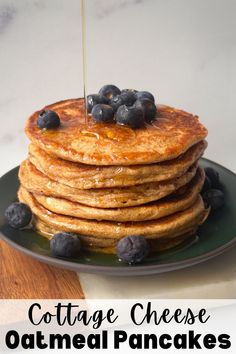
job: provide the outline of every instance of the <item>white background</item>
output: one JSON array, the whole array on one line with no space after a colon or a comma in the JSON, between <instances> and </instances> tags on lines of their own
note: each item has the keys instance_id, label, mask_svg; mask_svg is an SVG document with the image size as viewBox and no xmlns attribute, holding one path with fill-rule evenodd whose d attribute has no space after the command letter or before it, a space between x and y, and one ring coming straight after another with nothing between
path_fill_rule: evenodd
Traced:
<instances>
[{"instance_id":1,"label":"white background","mask_svg":"<svg viewBox=\"0 0 236 354\"><path fill-rule=\"evenodd\" d=\"M88 79L90 92L96 92L104 83L114 83L121 87L131 87L148 90L155 94L158 102L178 107L197 114L209 130L209 146L205 156L227 166L236 172L235 146L236 130L236 27L235 22L236 0L85 0L88 6ZM82 85L80 11L80 0L0 0L0 160L0 175L20 163L27 153L27 141L23 131L26 118L35 110L40 108L44 105L60 99L82 96Z\"/></svg>"}]
</instances>

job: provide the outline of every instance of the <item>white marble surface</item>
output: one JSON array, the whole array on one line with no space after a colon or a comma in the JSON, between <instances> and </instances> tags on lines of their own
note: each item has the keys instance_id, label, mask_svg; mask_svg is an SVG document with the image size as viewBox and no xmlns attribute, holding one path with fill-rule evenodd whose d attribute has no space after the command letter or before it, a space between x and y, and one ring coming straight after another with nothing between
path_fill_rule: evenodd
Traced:
<instances>
[{"instance_id":1,"label":"white marble surface","mask_svg":"<svg viewBox=\"0 0 236 354\"><path fill-rule=\"evenodd\" d=\"M78 274L86 298L97 299L95 298L108 299L116 298L121 299L143 298L156 299L210 299L236 299L236 264L235 260L236 252L235 246L233 249L215 258L203 263L184 269L156 275L149 275L138 277L120 277L86 274Z\"/></svg>"},{"instance_id":2,"label":"white marble surface","mask_svg":"<svg viewBox=\"0 0 236 354\"><path fill-rule=\"evenodd\" d=\"M88 15L88 92L96 92L104 83L113 83L125 88L130 87L149 90L155 94L159 102L186 109L199 115L202 122L209 128L209 146L205 156L218 162L236 171L235 149L236 145L235 113L236 97L236 39L235 22L236 0L165 0L86 0ZM81 96L83 91L81 51L80 0L0 0L0 169L0 175L21 162L26 156L28 143L23 130L27 116L44 105L64 98ZM200 286L199 274L204 274L204 265L202 273L196 274L198 267L176 273L148 278L144 282L149 296L153 290L156 295L160 287L170 295L174 293L168 284L177 276L174 283L189 281L194 273ZM102 283L105 288L97 292L101 297L110 290L109 297L116 293L117 279L101 278L86 275L81 277L86 293L90 288L90 298L94 293L95 284ZM235 292L235 283L230 283L224 279L226 275L222 270L222 280L221 289L230 289ZM233 255L232 263L228 264L233 276L236 272ZM206 282L210 285L213 292L218 278L211 282L210 277ZM133 296L139 295L136 288L128 281ZM216 274L214 266L209 274ZM127 279L120 285L127 286Z\"/></svg>"}]
</instances>

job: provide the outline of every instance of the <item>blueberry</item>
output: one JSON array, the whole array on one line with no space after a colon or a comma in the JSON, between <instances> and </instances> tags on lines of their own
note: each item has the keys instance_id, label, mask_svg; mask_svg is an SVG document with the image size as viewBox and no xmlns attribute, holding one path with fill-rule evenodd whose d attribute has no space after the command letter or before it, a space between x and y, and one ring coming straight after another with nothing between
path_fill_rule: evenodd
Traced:
<instances>
[{"instance_id":1,"label":"blueberry","mask_svg":"<svg viewBox=\"0 0 236 354\"><path fill-rule=\"evenodd\" d=\"M132 107L128 107L125 105L123 105L118 108L115 118L115 119L117 123L122 125L126 125L132 128L138 128L144 125L144 113L142 108L140 107L130 106Z\"/></svg>"},{"instance_id":2,"label":"blueberry","mask_svg":"<svg viewBox=\"0 0 236 354\"><path fill-rule=\"evenodd\" d=\"M122 92L120 96L122 100L124 105L128 106L132 106L135 103L136 99L136 94L134 92L128 91L126 92Z\"/></svg>"},{"instance_id":3,"label":"blueberry","mask_svg":"<svg viewBox=\"0 0 236 354\"><path fill-rule=\"evenodd\" d=\"M210 178L206 175L205 176L204 184L202 188L201 193L205 193L207 191L212 188L212 186Z\"/></svg>"},{"instance_id":4,"label":"blueberry","mask_svg":"<svg viewBox=\"0 0 236 354\"><path fill-rule=\"evenodd\" d=\"M93 107L92 112L93 119L97 122L109 122L113 121L114 116L114 112L111 106L103 104L98 104Z\"/></svg>"},{"instance_id":5,"label":"blueberry","mask_svg":"<svg viewBox=\"0 0 236 354\"><path fill-rule=\"evenodd\" d=\"M106 85L104 86L99 90L99 94L103 96L104 96L110 100L114 97L118 95L120 95L121 92L119 88L114 85Z\"/></svg>"},{"instance_id":6,"label":"blueberry","mask_svg":"<svg viewBox=\"0 0 236 354\"><path fill-rule=\"evenodd\" d=\"M44 110L40 112L37 122L37 124L40 129L51 129L56 128L60 126L60 119L56 112L55 112L51 110Z\"/></svg>"},{"instance_id":7,"label":"blueberry","mask_svg":"<svg viewBox=\"0 0 236 354\"><path fill-rule=\"evenodd\" d=\"M114 97L109 101L109 105L112 107L114 112L116 112L121 105L132 106L136 100L136 98L135 93L131 92L125 92L120 95L118 95Z\"/></svg>"},{"instance_id":8,"label":"blueberry","mask_svg":"<svg viewBox=\"0 0 236 354\"><path fill-rule=\"evenodd\" d=\"M29 225L32 219L32 213L30 209L27 205L23 203L15 202L8 207L5 212L5 216L10 226L16 229L20 229L25 227Z\"/></svg>"},{"instance_id":9,"label":"blueberry","mask_svg":"<svg viewBox=\"0 0 236 354\"><path fill-rule=\"evenodd\" d=\"M80 240L76 234L64 232L60 232L60 233L55 234L50 241L50 247L52 255L59 257L74 258L78 257L80 253L81 249L81 244Z\"/></svg>"},{"instance_id":10,"label":"blueberry","mask_svg":"<svg viewBox=\"0 0 236 354\"><path fill-rule=\"evenodd\" d=\"M136 95L137 99L141 99L145 98L150 99L153 103L155 102L155 98L154 97L150 92L146 91L140 91L136 93Z\"/></svg>"},{"instance_id":11,"label":"blueberry","mask_svg":"<svg viewBox=\"0 0 236 354\"><path fill-rule=\"evenodd\" d=\"M104 96L103 96L96 94L92 94L87 96L87 112L90 113L91 113L93 107L97 104L108 104L109 100Z\"/></svg>"},{"instance_id":12,"label":"blueberry","mask_svg":"<svg viewBox=\"0 0 236 354\"><path fill-rule=\"evenodd\" d=\"M116 112L120 106L124 104L123 100L121 96L122 95L118 95L114 97L109 101L109 105L112 107L114 112Z\"/></svg>"},{"instance_id":13,"label":"blueberry","mask_svg":"<svg viewBox=\"0 0 236 354\"><path fill-rule=\"evenodd\" d=\"M122 261L129 264L134 264L142 262L146 256L147 256L149 251L149 247L147 242L145 238L142 236L130 236L120 239L120 240L117 245L116 250L118 258Z\"/></svg>"},{"instance_id":14,"label":"blueberry","mask_svg":"<svg viewBox=\"0 0 236 354\"><path fill-rule=\"evenodd\" d=\"M219 173L214 169L210 167L206 167L205 170L204 168L206 176L210 179L211 183L211 187L214 188L219 188L220 184Z\"/></svg>"},{"instance_id":15,"label":"blueberry","mask_svg":"<svg viewBox=\"0 0 236 354\"><path fill-rule=\"evenodd\" d=\"M203 199L206 206L210 206L212 210L215 210L223 206L224 205L224 201L225 199L224 194L221 190L215 189L210 189L203 194Z\"/></svg>"},{"instance_id":16,"label":"blueberry","mask_svg":"<svg viewBox=\"0 0 236 354\"><path fill-rule=\"evenodd\" d=\"M157 110L156 105L149 99L145 98L141 98L135 102L135 106L137 107L141 105L142 109L143 107L145 120L148 123L150 123L155 119Z\"/></svg>"}]
</instances>

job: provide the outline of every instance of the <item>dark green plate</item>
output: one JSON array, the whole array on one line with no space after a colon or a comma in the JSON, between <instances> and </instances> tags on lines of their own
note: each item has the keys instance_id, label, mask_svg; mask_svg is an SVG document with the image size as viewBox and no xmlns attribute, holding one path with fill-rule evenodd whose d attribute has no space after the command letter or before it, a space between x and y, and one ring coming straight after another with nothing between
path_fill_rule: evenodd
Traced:
<instances>
[{"instance_id":1,"label":"dark green plate","mask_svg":"<svg viewBox=\"0 0 236 354\"><path fill-rule=\"evenodd\" d=\"M59 258L51 257L49 246L49 241L32 230L25 230L21 231L15 230L7 225L4 216L4 212L7 206L12 202L16 200L16 195L19 184L17 176L18 172L18 168L13 169L0 179L0 229L2 238L13 247L43 262L57 266L83 272L100 273L114 275L130 276L152 274L170 271L190 266L205 261L226 251L236 243L236 175L222 166L208 160L202 159L200 164L204 167L208 166L216 169L219 173L226 198L226 202L224 207L212 213L203 226L200 227L196 238L187 244L178 248L147 258L145 262L137 266L130 266L119 262L116 256L112 255L85 253L78 259L72 259L68 260Z\"/></svg>"}]
</instances>

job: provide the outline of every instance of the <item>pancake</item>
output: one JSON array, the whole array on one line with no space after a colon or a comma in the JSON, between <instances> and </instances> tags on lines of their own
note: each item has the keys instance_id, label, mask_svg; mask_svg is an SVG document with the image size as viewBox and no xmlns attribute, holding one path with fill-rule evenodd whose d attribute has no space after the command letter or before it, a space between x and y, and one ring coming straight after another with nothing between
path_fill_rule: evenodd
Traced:
<instances>
[{"instance_id":1,"label":"pancake","mask_svg":"<svg viewBox=\"0 0 236 354\"><path fill-rule=\"evenodd\" d=\"M186 185L178 190L178 193L172 195L155 202L139 206L115 209L106 209L90 207L64 199L44 196L45 195L33 194L33 195L37 202L50 211L60 214L84 219L105 220L124 222L133 221L143 221L157 219L167 216L186 209L192 205L196 201L197 197L200 192L203 185L205 176L203 169L199 168L195 176L187 186Z\"/></svg>"},{"instance_id":2,"label":"pancake","mask_svg":"<svg viewBox=\"0 0 236 354\"><path fill-rule=\"evenodd\" d=\"M25 131L31 142L47 152L63 159L93 165L126 165L149 164L173 159L185 152L192 146L202 140L207 136L207 129L199 122L198 117L186 112L166 106L158 105L158 110L156 119L154 123L139 129L133 129L113 123L95 123L89 114L87 122L85 122L84 113L84 99L71 99L63 101L42 108L54 110L59 116L61 121L61 125L58 129L41 131L37 126L37 122L38 116L41 110L36 112L28 119Z\"/></svg>"},{"instance_id":3,"label":"pancake","mask_svg":"<svg viewBox=\"0 0 236 354\"><path fill-rule=\"evenodd\" d=\"M72 232L79 234L102 238L120 239L120 238L131 235L140 235L144 236L148 239L171 238L185 233L203 223L208 214L208 210L205 209L203 201L200 194L192 206L185 210L157 220L138 222L134 222L120 223L108 221L99 221L89 220L66 216L50 212L38 203L31 193L21 186L18 194L19 200L29 206L35 216L46 224L61 231Z\"/></svg>"},{"instance_id":4,"label":"pancake","mask_svg":"<svg viewBox=\"0 0 236 354\"><path fill-rule=\"evenodd\" d=\"M58 197L90 206L100 208L118 208L139 205L160 199L172 193L190 181L196 173L197 165L193 165L186 173L172 180L160 182L155 182L121 188L106 188L85 190L72 188L70 187L52 180L35 168L36 167L27 160L20 165L19 178L22 185L28 190L36 194L42 194L51 197Z\"/></svg>"},{"instance_id":5,"label":"pancake","mask_svg":"<svg viewBox=\"0 0 236 354\"><path fill-rule=\"evenodd\" d=\"M177 158L173 160L159 163L160 164L125 166L97 166L75 163L57 158L54 156L47 153L36 145L30 144L29 149L29 160L39 170L45 174L50 178L58 182L68 186L80 189L102 188L124 186L130 186L144 183L160 181L172 179L181 175L201 157L207 145L206 141L200 141Z\"/></svg>"},{"instance_id":6,"label":"pancake","mask_svg":"<svg viewBox=\"0 0 236 354\"><path fill-rule=\"evenodd\" d=\"M116 239L98 238L90 236L79 235L83 248L90 251L114 254L116 253L115 248L117 244L118 240ZM188 240L190 243L196 233L197 229L196 227L191 229L183 235L176 236L166 240L161 238L160 239L148 240L150 248L150 253L160 252L177 246ZM57 229L45 224L41 220L37 218L35 222L35 228L39 234L49 239L51 239L53 235L61 231Z\"/></svg>"}]
</instances>

